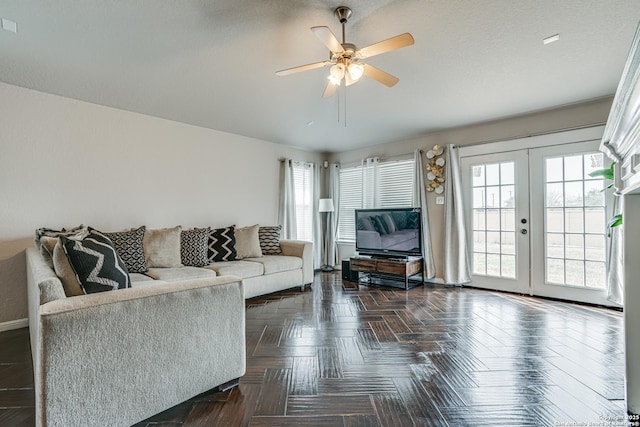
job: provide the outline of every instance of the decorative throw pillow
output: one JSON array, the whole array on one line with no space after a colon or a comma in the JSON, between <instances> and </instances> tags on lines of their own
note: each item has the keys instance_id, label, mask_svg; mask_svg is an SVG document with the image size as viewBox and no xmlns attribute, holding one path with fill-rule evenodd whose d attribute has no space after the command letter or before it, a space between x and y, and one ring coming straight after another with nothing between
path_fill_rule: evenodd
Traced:
<instances>
[{"instance_id":1,"label":"decorative throw pillow","mask_svg":"<svg viewBox=\"0 0 640 427\"><path fill-rule=\"evenodd\" d=\"M263 255L260 246L258 229L260 225L256 224L255 225L246 227L238 228L235 229L236 246L237 256L238 259L257 257L262 257Z\"/></svg>"},{"instance_id":2,"label":"decorative throw pillow","mask_svg":"<svg viewBox=\"0 0 640 427\"><path fill-rule=\"evenodd\" d=\"M418 225L418 220L419 216L413 213L407 213L406 228L411 229L417 229L419 224Z\"/></svg>"},{"instance_id":3,"label":"decorative throw pillow","mask_svg":"<svg viewBox=\"0 0 640 427\"><path fill-rule=\"evenodd\" d=\"M144 234L143 245L146 263L148 268L158 267L163 268L182 267L180 248L182 226L177 226L172 228L156 229L147 229Z\"/></svg>"},{"instance_id":4,"label":"decorative throw pillow","mask_svg":"<svg viewBox=\"0 0 640 427\"><path fill-rule=\"evenodd\" d=\"M390 214L386 213L385 213L380 216L383 218L386 225L389 233L393 233L397 231L397 229L394 221Z\"/></svg>"},{"instance_id":5,"label":"decorative throw pillow","mask_svg":"<svg viewBox=\"0 0 640 427\"><path fill-rule=\"evenodd\" d=\"M36 229L35 234L34 240L36 247L39 251L41 248L41 238L45 236L49 237L53 237L57 238L61 235L73 235L82 232L87 233L87 226L81 224L81 225L69 229L63 228L61 230L57 230L45 227Z\"/></svg>"},{"instance_id":6,"label":"decorative throw pillow","mask_svg":"<svg viewBox=\"0 0 640 427\"><path fill-rule=\"evenodd\" d=\"M53 252L52 259L53 257L54 271L62 283L65 294L68 297L76 296L85 294L75 273L69 261L59 238L55 238L56 242Z\"/></svg>"},{"instance_id":7,"label":"decorative throw pillow","mask_svg":"<svg viewBox=\"0 0 640 427\"><path fill-rule=\"evenodd\" d=\"M48 228L40 228L35 231L34 244L47 263L52 267L52 259L53 249L57 242L58 236L63 235L63 234L68 236L87 232L87 227L83 225L66 230L64 227L62 230L56 230ZM44 240L47 240L47 245L43 245Z\"/></svg>"},{"instance_id":8,"label":"decorative throw pillow","mask_svg":"<svg viewBox=\"0 0 640 427\"><path fill-rule=\"evenodd\" d=\"M209 262L224 261L229 261L236 260L237 252L236 253L235 226L228 226L230 227L216 229L212 229L209 236L208 247L208 258Z\"/></svg>"},{"instance_id":9,"label":"decorative throw pillow","mask_svg":"<svg viewBox=\"0 0 640 427\"><path fill-rule=\"evenodd\" d=\"M398 230L406 229L407 227L407 217L405 212L401 212L393 211L391 215Z\"/></svg>"},{"instance_id":10,"label":"decorative throw pillow","mask_svg":"<svg viewBox=\"0 0 640 427\"><path fill-rule=\"evenodd\" d=\"M131 286L130 278L125 265L118 255L111 241L100 232L89 227L88 235L82 239L77 240L60 235L60 242L74 271L82 289L87 294L127 288Z\"/></svg>"},{"instance_id":11,"label":"decorative throw pillow","mask_svg":"<svg viewBox=\"0 0 640 427\"><path fill-rule=\"evenodd\" d=\"M130 274L131 273L143 273L148 271L143 246L143 240L145 232L145 225L141 227L127 231L104 233L112 242L118 254L124 262Z\"/></svg>"},{"instance_id":12,"label":"decorative throw pillow","mask_svg":"<svg viewBox=\"0 0 640 427\"><path fill-rule=\"evenodd\" d=\"M281 226L279 225L277 226L263 226L259 227L258 234L260 247L263 255L282 255L280 244Z\"/></svg>"},{"instance_id":13,"label":"decorative throw pillow","mask_svg":"<svg viewBox=\"0 0 640 427\"><path fill-rule=\"evenodd\" d=\"M44 259L51 268L54 268L53 259L53 255L54 249L60 238L55 237L43 236L40 239L40 253Z\"/></svg>"},{"instance_id":14,"label":"decorative throw pillow","mask_svg":"<svg viewBox=\"0 0 640 427\"><path fill-rule=\"evenodd\" d=\"M375 218L379 225L380 229L381 228L383 233L381 234L389 234L389 230L387 226L386 221L379 215L375 216Z\"/></svg>"},{"instance_id":15,"label":"decorative throw pillow","mask_svg":"<svg viewBox=\"0 0 640 427\"><path fill-rule=\"evenodd\" d=\"M387 234L385 229L382 225L381 222L381 218L378 216L373 216L375 217L370 217L371 221L376 232L378 232L380 235Z\"/></svg>"},{"instance_id":16,"label":"decorative throw pillow","mask_svg":"<svg viewBox=\"0 0 640 427\"><path fill-rule=\"evenodd\" d=\"M375 229L372 223L372 218L361 218L358 222L358 229L361 230L371 231L375 231Z\"/></svg>"},{"instance_id":17,"label":"decorative throw pillow","mask_svg":"<svg viewBox=\"0 0 640 427\"><path fill-rule=\"evenodd\" d=\"M183 230L181 233L181 260L183 265L188 266L200 267L209 264L208 251L208 243L211 230L210 228L194 228L189 230Z\"/></svg>"}]
</instances>

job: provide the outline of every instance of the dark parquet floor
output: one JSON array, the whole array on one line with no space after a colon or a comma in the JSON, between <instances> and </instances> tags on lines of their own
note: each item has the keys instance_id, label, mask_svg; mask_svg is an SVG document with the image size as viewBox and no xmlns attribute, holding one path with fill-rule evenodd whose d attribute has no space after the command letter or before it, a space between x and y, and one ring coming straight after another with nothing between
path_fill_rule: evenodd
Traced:
<instances>
[{"instance_id":1,"label":"dark parquet floor","mask_svg":"<svg viewBox=\"0 0 640 427\"><path fill-rule=\"evenodd\" d=\"M625 412L622 314L616 311L483 290L437 286L417 287L407 292L391 288L359 286L342 281L336 273L320 273L311 288L280 293L247 301L247 373L232 391L205 393L144 421L136 426L495 426L621 425ZM33 425L33 385L27 329L0 333L0 426Z\"/></svg>"}]
</instances>

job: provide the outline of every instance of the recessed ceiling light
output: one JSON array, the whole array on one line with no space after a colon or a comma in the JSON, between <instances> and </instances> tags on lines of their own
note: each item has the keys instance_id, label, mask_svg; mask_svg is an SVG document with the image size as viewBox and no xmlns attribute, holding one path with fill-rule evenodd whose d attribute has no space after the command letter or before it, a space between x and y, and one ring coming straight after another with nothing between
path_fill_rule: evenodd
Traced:
<instances>
[{"instance_id":1,"label":"recessed ceiling light","mask_svg":"<svg viewBox=\"0 0 640 427\"><path fill-rule=\"evenodd\" d=\"M17 33L17 24L16 22L6 18L1 18L0 22L2 29L15 33Z\"/></svg>"},{"instance_id":2,"label":"recessed ceiling light","mask_svg":"<svg viewBox=\"0 0 640 427\"><path fill-rule=\"evenodd\" d=\"M549 44L557 41L560 39L560 35L558 34L556 34L543 39L543 44Z\"/></svg>"}]
</instances>

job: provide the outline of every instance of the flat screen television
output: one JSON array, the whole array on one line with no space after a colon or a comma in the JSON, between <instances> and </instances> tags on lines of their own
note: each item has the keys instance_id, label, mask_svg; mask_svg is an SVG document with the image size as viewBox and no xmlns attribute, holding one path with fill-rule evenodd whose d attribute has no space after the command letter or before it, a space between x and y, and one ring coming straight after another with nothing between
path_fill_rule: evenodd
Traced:
<instances>
[{"instance_id":1,"label":"flat screen television","mask_svg":"<svg viewBox=\"0 0 640 427\"><path fill-rule=\"evenodd\" d=\"M356 240L356 250L361 254L366 255L392 257L421 256L422 251L421 230L421 208L408 207L406 208L366 209L356 209L355 214Z\"/></svg>"}]
</instances>

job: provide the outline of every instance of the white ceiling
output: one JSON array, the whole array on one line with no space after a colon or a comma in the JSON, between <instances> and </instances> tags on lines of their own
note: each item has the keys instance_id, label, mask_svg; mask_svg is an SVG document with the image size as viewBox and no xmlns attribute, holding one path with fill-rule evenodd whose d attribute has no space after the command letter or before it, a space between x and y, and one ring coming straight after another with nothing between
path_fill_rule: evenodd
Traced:
<instances>
[{"instance_id":1,"label":"white ceiling","mask_svg":"<svg viewBox=\"0 0 640 427\"><path fill-rule=\"evenodd\" d=\"M18 34L0 30L0 81L63 96L311 150L338 151L409 138L447 128L501 118L607 96L614 93L640 16L640 2L636 0L205 0L106 1L102 0L1 0L0 16L17 22ZM332 12L340 4L353 8L353 15L347 26L347 41L362 47L407 31L415 37L415 45L371 58L367 61L401 79L392 89L367 78L347 89L346 98L321 99L328 70L318 69L279 78L274 71L326 59L328 52L308 28L324 24L340 37L340 27ZM560 41L544 46L541 39L559 33ZM346 100L347 126L341 120Z\"/></svg>"}]
</instances>

